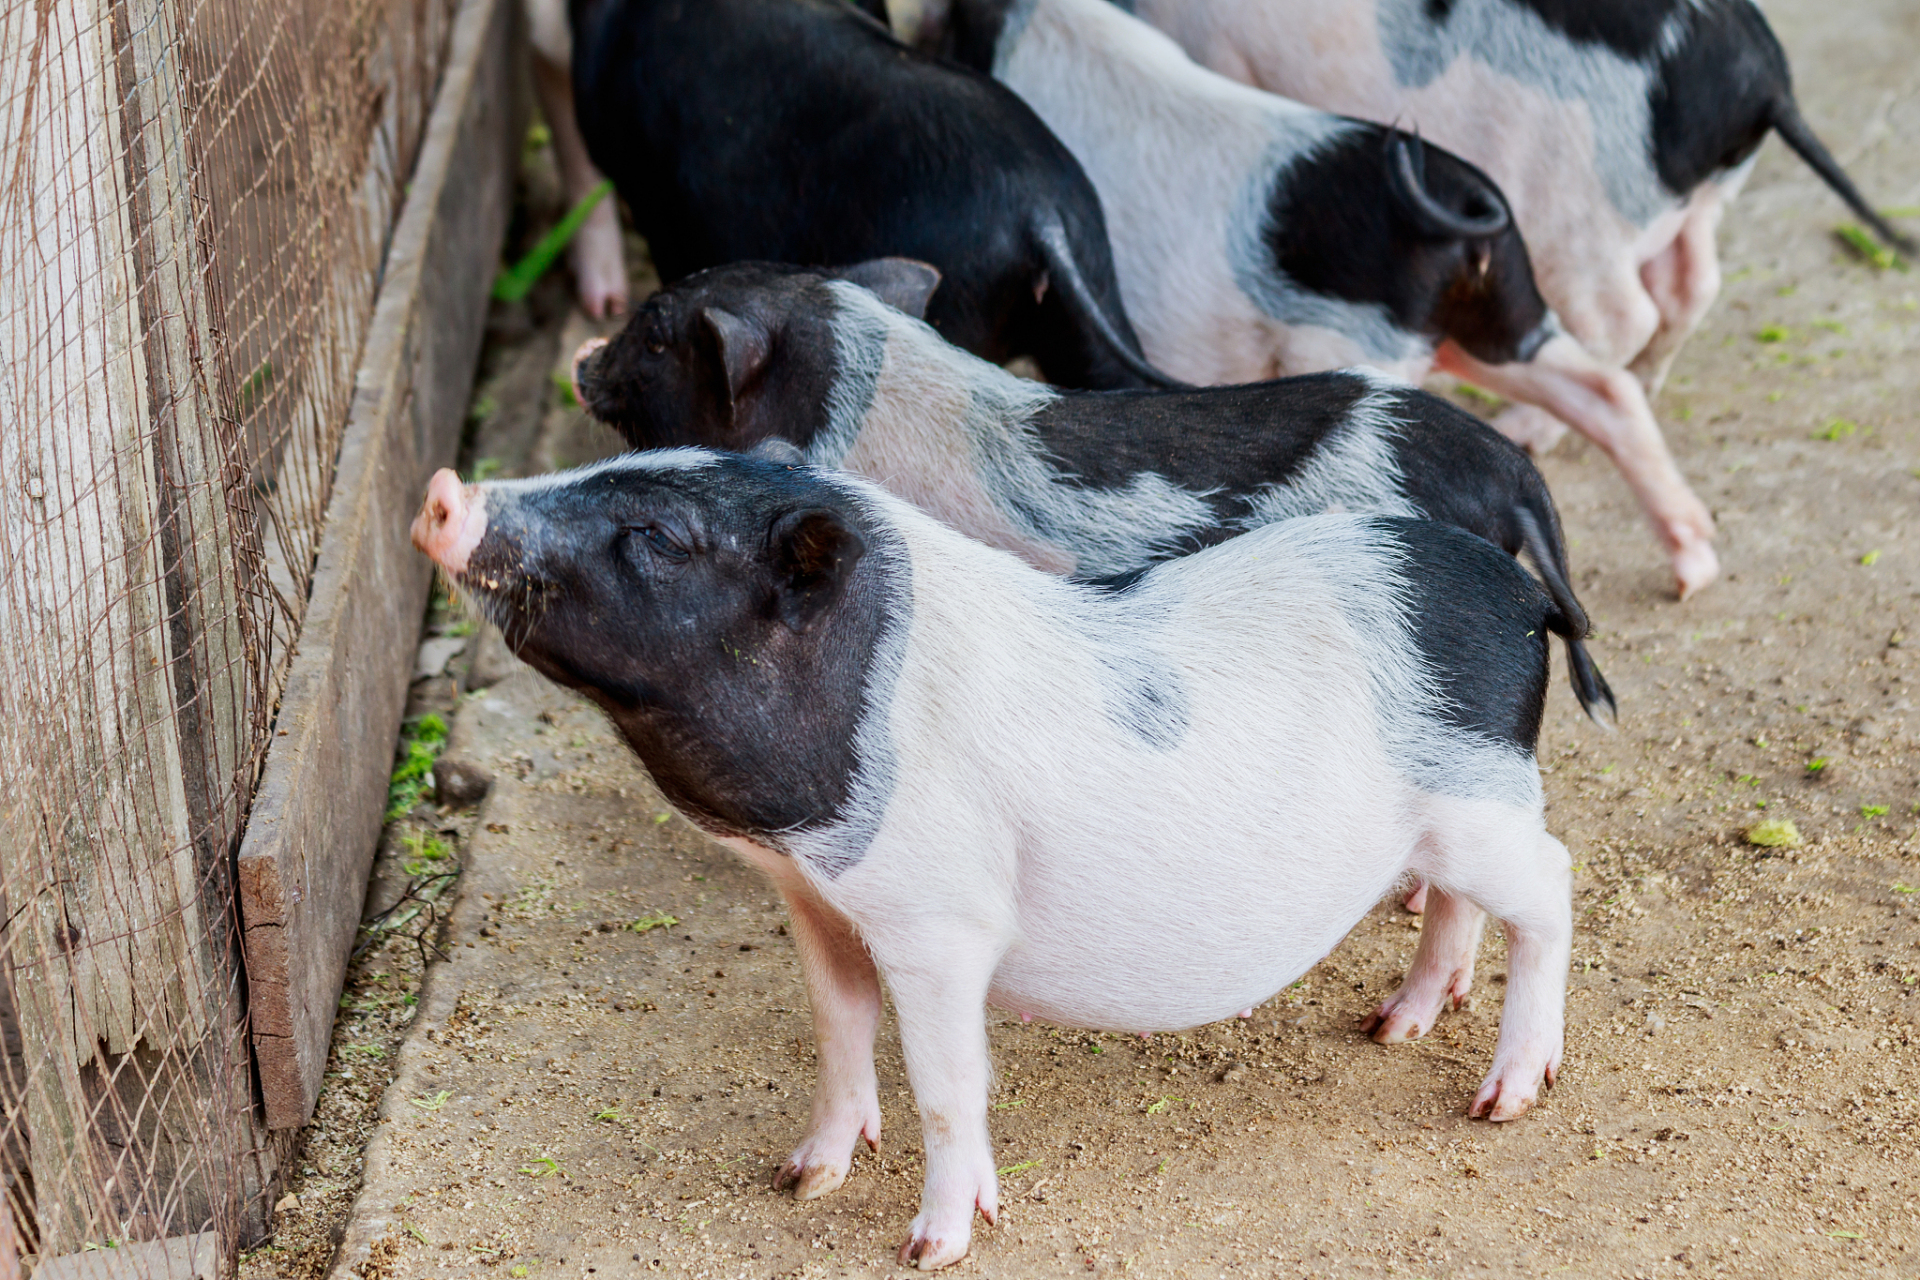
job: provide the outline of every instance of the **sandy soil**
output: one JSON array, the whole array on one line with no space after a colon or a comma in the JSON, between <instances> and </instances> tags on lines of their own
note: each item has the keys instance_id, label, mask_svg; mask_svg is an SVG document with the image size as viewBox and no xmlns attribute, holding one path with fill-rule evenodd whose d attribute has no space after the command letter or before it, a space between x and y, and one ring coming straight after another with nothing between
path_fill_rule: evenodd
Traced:
<instances>
[{"instance_id":1,"label":"sandy soil","mask_svg":"<svg viewBox=\"0 0 1920 1280\"><path fill-rule=\"evenodd\" d=\"M1145 1041L991 1018L1005 1214L960 1269L998 1275L1920 1275L1920 765L1913 683L1920 679L1920 276L1861 263L1828 234L1845 215L1786 151L1772 142L1721 235L1728 287L1658 406L1678 456L1720 520L1726 579L1684 606L1668 598L1665 567L1611 465L1574 440L1543 463L1569 528L1581 595L1602 629L1593 649L1622 702L1620 732L1598 732L1556 686L1541 746L1552 826L1574 852L1576 933L1564 1075L1542 1108L1507 1127L1465 1121L1464 1104L1490 1060L1505 961L1497 938L1485 944L1475 1000L1419 1044L1382 1048L1353 1030L1410 957L1417 922L1385 903L1301 983L1241 1020ZM879 1046L886 1139L833 1197L802 1205L769 1190L770 1175L803 1130L813 1065L805 997L777 898L757 877L672 815L596 714L523 670L462 696L470 652L415 699L454 712L454 752L499 779L481 810L423 807L396 828L369 906L382 908L403 885L401 836L433 830L465 865L461 904L424 997L416 943L391 935L357 961L317 1122L273 1247L248 1259L246 1276L319 1275L339 1238L367 1137L374 1171L339 1265L369 1277L886 1275L918 1196L919 1134L890 1021ZM1769 7L1798 70L1803 108L1863 185L1893 207L1920 201L1920 12L1905 0L1850 0L1843 9L1798 0ZM581 460L606 444L554 403L542 380L583 328L550 298L546 314L509 319L491 356L480 442L532 467ZM1792 820L1801 848L1756 848L1743 834L1763 819ZM513 670L482 651L483 676Z\"/></svg>"}]
</instances>

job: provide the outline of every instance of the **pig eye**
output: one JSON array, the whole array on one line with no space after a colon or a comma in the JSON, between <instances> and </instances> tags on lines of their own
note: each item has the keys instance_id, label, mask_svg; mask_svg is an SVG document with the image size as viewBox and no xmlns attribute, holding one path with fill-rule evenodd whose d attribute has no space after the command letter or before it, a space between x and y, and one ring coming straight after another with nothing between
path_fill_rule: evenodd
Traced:
<instances>
[{"instance_id":1,"label":"pig eye","mask_svg":"<svg viewBox=\"0 0 1920 1280\"><path fill-rule=\"evenodd\" d=\"M649 353L656 355L662 354L665 350L665 343L657 336L649 336L646 342L646 347Z\"/></svg>"},{"instance_id":2,"label":"pig eye","mask_svg":"<svg viewBox=\"0 0 1920 1280\"><path fill-rule=\"evenodd\" d=\"M669 560L679 562L687 560L689 556L689 551L670 535L655 525L635 526L632 531L637 533L652 551Z\"/></svg>"}]
</instances>

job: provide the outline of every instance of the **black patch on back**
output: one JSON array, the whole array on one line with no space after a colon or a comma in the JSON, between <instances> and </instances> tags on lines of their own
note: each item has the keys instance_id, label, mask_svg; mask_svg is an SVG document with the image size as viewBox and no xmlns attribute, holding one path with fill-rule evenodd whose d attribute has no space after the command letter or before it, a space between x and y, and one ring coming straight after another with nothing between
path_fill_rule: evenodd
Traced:
<instances>
[{"instance_id":1,"label":"black patch on back","mask_svg":"<svg viewBox=\"0 0 1920 1280\"><path fill-rule=\"evenodd\" d=\"M1406 551L1410 633L1443 698L1442 717L1448 725L1532 753L1536 750L1549 673L1547 619L1554 609L1548 594L1511 556L1448 525L1425 521L1385 520L1381 522Z\"/></svg>"},{"instance_id":2,"label":"black patch on back","mask_svg":"<svg viewBox=\"0 0 1920 1280\"><path fill-rule=\"evenodd\" d=\"M1687 0L1507 0L1516 6L1533 12L1550 27L1575 43L1602 45L1627 58L1645 61L1656 49L1667 18ZM1454 0L1426 0L1425 14L1438 25L1444 25L1451 16Z\"/></svg>"},{"instance_id":3,"label":"black patch on back","mask_svg":"<svg viewBox=\"0 0 1920 1280\"><path fill-rule=\"evenodd\" d=\"M1354 405L1373 390L1367 379L1339 370L1251 384L1178 391L1123 391L1070 394L1048 404L1030 421L1051 462L1073 483L1098 488L1125 488L1142 471L1153 471L1187 490L1247 491L1292 477L1328 434L1348 420ZM1223 515L1238 509L1236 504L1224 499L1216 505Z\"/></svg>"},{"instance_id":4,"label":"black patch on back","mask_svg":"<svg viewBox=\"0 0 1920 1280\"><path fill-rule=\"evenodd\" d=\"M1703 182L1744 162L1759 146L1772 126L1772 104L1791 98L1791 78L1785 55L1759 10L1746 0L1710 0L1703 10L1688 10L1685 36L1671 54L1660 59L1650 97L1653 159L1663 186L1683 198Z\"/></svg>"},{"instance_id":5,"label":"black patch on back","mask_svg":"<svg viewBox=\"0 0 1920 1280\"><path fill-rule=\"evenodd\" d=\"M1416 222L1389 185L1385 129L1369 124L1281 168L1271 197L1264 244L1276 269L1301 288L1332 298L1382 306L1400 329L1436 340L1452 337L1473 355L1490 363L1508 363L1545 317L1548 307L1536 288L1524 242L1514 224L1492 238L1471 242L1433 236ZM1505 201L1493 179L1449 151L1424 144L1424 187L1440 204L1463 213L1477 213L1487 198ZM1477 270L1480 255L1486 255L1487 271Z\"/></svg>"},{"instance_id":6,"label":"black patch on back","mask_svg":"<svg viewBox=\"0 0 1920 1280\"><path fill-rule=\"evenodd\" d=\"M1394 414L1401 424L1395 446L1405 495L1427 518L1450 524L1479 536L1510 555L1519 556L1526 542L1518 511L1531 513L1561 567L1566 563L1564 540L1557 511L1543 477L1525 450L1470 413L1437 397L1410 387L1394 395Z\"/></svg>"}]
</instances>

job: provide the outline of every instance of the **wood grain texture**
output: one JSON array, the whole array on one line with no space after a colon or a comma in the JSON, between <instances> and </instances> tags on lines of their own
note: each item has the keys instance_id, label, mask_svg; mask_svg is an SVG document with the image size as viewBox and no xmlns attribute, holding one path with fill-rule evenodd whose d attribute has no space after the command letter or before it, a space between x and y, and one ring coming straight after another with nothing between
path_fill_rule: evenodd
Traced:
<instances>
[{"instance_id":1,"label":"wood grain texture","mask_svg":"<svg viewBox=\"0 0 1920 1280\"><path fill-rule=\"evenodd\" d=\"M402 714L431 566L409 546L408 523L433 469L453 462L483 333L489 286L507 222L516 151L515 5L506 0L464 0L455 18L447 67L389 255L356 386L317 566L312 600L238 862L253 1039L269 1127L296 1128L310 1117L322 1079L333 1018L385 809L393 743Z\"/></svg>"}]
</instances>

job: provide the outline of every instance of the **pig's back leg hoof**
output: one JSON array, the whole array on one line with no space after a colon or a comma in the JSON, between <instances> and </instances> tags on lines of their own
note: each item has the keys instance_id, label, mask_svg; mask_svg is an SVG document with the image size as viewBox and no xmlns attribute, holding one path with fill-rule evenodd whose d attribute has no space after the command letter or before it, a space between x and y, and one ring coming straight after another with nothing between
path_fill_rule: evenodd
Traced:
<instances>
[{"instance_id":1,"label":"pig's back leg hoof","mask_svg":"<svg viewBox=\"0 0 1920 1280\"><path fill-rule=\"evenodd\" d=\"M1710 540L1689 538L1673 549L1670 554L1679 599L1685 600L1715 580L1719 574L1719 561Z\"/></svg>"},{"instance_id":2,"label":"pig's back leg hoof","mask_svg":"<svg viewBox=\"0 0 1920 1280\"><path fill-rule=\"evenodd\" d=\"M1470 990L1477 949L1486 916L1470 901L1434 887L1422 885L1426 900L1417 951L1401 985L1360 1027L1377 1042L1389 1045L1419 1038L1431 1029L1443 1007L1457 1008Z\"/></svg>"},{"instance_id":3,"label":"pig's back leg hoof","mask_svg":"<svg viewBox=\"0 0 1920 1280\"><path fill-rule=\"evenodd\" d=\"M856 1126L849 1133L844 1125L817 1126L774 1175L775 1191L793 1187L795 1200L804 1201L822 1197L838 1189L849 1175L852 1156L856 1141L864 1134L870 1148L877 1150L878 1112L876 1103L873 1109L873 1119L863 1127Z\"/></svg>"},{"instance_id":4,"label":"pig's back leg hoof","mask_svg":"<svg viewBox=\"0 0 1920 1280\"><path fill-rule=\"evenodd\" d=\"M1521 1116L1535 1103L1542 1083L1551 1084L1560 1067L1563 1045L1565 996L1571 949L1570 859L1563 844L1537 827L1536 834L1509 858L1479 860L1478 873L1464 889L1504 925L1508 941L1508 980L1492 1067L1469 1107L1469 1116L1503 1122Z\"/></svg>"},{"instance_id":5,"label":"pig's back leg hoof","mask_svg":"<svg viewBox=\"0 0 1920 1280\"><path fill-rule=\"evenodd\" d=\"M933 1270L958 1262L969 1253L973 1214L976 1208L992 1226L997 1220L997 1188L989 1187L979 1193L974 1201L967 1204L963 1215L949 1215L934 1209L925 1209L913 1220L908 1238L897 1251L897 1262L916 1266L922 1270Z\"/></svg>"},{"instance_id":6,"label":"pig's back leg hoof","mask_svg":"<svg viewBox=\"0 0 1920 1280\"><path fill-rule=\"evenodd\" d=\"M1517 1119L1531 1108L1537 1100L1541 1084L1550 1089L1557 1073L1557 1064L1550 1063L1542 1067L1530 1067L1523 1064L1512 1064L1504 1070L1497 1065L1476 1094L1469 1108L1469 1118L1485 1118L1493 1122L1501 1122Z\"/></svg>"}]
</instances>

